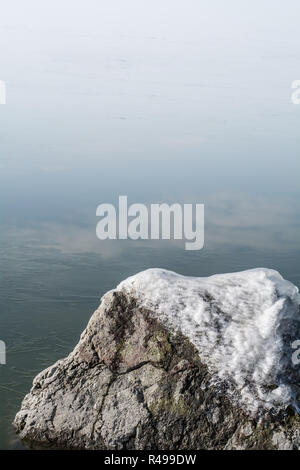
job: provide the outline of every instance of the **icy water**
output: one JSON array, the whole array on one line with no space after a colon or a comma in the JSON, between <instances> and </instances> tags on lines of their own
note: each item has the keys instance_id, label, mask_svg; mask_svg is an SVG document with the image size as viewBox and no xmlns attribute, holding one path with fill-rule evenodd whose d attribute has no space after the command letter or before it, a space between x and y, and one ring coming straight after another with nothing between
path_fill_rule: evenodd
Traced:
<instances>
[{"instance_id":1,"label":"icy water","mask_svg":"<svg viewBox=\"0 0 300 470\"><path fill-rule=\"evenodd\" d=\"M149 267L163 267L188 275L208 275L216 273L241 270L259 266L266 266L277 269L288 279L300 287L300 277L299 273L300 257L299 250L287 250L283 253L274 250L249 248L240 246L234 249L226 247L203 250L198 252L185 252L182 247L170 247L161 243L151 246L125 242L115 256L112 252L108 257L98 253L87 253L75 254L37 245L36 240L18 241L12 235L1 244L0 326L1 336L7 346L7 364L0 367L0 394L1 400L0 423L0 448L4 449L20 447L12 429L11 423L24 395L28 392L33 378L38 372L69 353L76 343L91 314L98 305L101 295L118 284L125 277Z\"/></svg>"},{"instance_id":2,"label":"icy water","mask_svg":"<svg viewBox=\"0 0 300 470\"><path fill-rule=\"evenodd\" d=\"M0 105L0 337L7 345L7 365L0 365L0 449L20 447L10 424L37 373L71 351L103 294L128 276L150 267L161 267L187 275L200 276L259 267L273 268L300 287L300 187L299 183L300 107L291 103L292 82L299 79L299 0L285 2L271 0L247 2L212 0L208 2L191 1L187 7L179 0L143 3L138 0L107 2L70 2L28 0L23 2L7 2L1 7L0 28L1 79L7 83L7 105ZM95 235L97 205L103 202L117 204L119 195L128 195L128 203L205 203L205 244L201 251L186 252L182 243L156 242L98 241Z\"/></svg>"}]
</instances>

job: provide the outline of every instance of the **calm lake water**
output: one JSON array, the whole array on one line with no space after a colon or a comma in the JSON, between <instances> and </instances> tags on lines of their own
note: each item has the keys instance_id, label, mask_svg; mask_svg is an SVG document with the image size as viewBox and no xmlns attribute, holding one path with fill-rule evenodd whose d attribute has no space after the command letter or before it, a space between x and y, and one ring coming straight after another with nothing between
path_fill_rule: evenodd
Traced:
<instances>
[{"instance_id":1,"label":"calm lake water","mask_svg":"<svg viewBox=\"0 0 300 470\"><path fill-rule=\"evenodd\" d=\"M142 247L136 242L111 242L107 255L100 253L67 253L57 249L39 245L36 239L19 240L10 235L1 242L0 332L7 345L7 364L0 367L1 377L0 385L1 407L0 447L4 449L18 447L11 423L24 395L29 391L34 376L40 371L66 355L72 350L92 313L98 305L101 295L118 284L124 278L141 270L151 267L163 267L188 275L204 276L216 273L234 271L260 266L265 266L277 269L288 279L300 287L300 276L299 271L300 257L299 250L291 249L277 250L269 249L268 244L256 248L247 246L221 246L196 252L187 252L181 247L170 247L167 242L161 242L149 247L145 241ZM113 243L117 246L115 254ZM106 244L97 240L98 244Z\"/></svg>"},{"instance_id":2,"label":"calm lake water","mask_svg":"<svg viewBox=\"0 0 300 470\"><path fill-rule=\"evenodd\" d=\"M137 0L106 2L69 2L29 0L2 6L0 24L1 79L7 82L7 104L0 107L0 337L7 345L7 365L0 365L0 449L19 447L11 425L14 416L37 373L71 351L104 293L128 276L150 267L166 268L185 275L202 276L263 266L276 269L286 278L300 287L300 187L299 183L300 107L291 104L291 82L300 78L299 25L300 6L298 0L289 0L288 5L273 0L242 2L236 0L201 2L191 0L189 9L179 1L151 2L146 6ZM142 241L99 241L95 234L97 205L105 202L117 204L119 195L128 195L128 203L205 203L205 245L201 251L185 251L183 243Z\"/></svg>"}]
</instances>

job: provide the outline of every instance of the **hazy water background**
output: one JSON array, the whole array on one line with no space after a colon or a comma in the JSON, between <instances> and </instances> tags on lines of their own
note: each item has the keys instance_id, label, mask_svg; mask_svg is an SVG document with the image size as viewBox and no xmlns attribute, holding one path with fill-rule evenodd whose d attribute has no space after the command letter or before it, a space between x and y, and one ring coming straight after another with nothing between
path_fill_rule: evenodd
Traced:
<instances>
[{"instance_id":1,"label":"hazy water background","mask_svg":"<svg viewBox=\"0 0 300 470\"><path fill-rule=\"evenodd\" d=\"M286 2L271 0L244 2L237 0L201 2L163 1L153 0L147 4L134 0L108 2L84 1L47 2L13 0L2 8L0 22L0 78L7 82L7 105L0 107L0 337L7 344L7 365L0 367L0 449L10 448L18 445L10 424L36 373L70 352L103 294L129 275L149 267L163 267L183 274L200 276L264 266L279 270L283 276L300 286L299 261L300 210L299 201L299 140L300 106L291 105L291 82L300 78L299 24L300 4L295 0ZM204 202L206 210L205 248L197 252L186 252L182 243L166 242L100 242L95 235L97 205L103 202L117 203L118 195L127 194L130 202Z\"/></svg>"}]
</instances>

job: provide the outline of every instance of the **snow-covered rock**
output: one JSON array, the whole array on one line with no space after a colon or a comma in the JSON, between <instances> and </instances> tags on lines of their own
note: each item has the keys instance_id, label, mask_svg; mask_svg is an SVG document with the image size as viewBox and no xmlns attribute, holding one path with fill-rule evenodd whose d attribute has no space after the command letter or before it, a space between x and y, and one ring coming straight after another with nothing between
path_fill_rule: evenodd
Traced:
<instances>
[{"instance_id":1,"label":"snow-covered rock","mask_svg":"<svg viewBox=\"0 0 300 470\"><path fill-rule=\"evenodd\" d=\"M295 394L292 386L299 381L299 368L292 368L292 341L300 338L299 292L297 287L285 280L277 271L261 268L235 273L216 275L205 278L185 277L169 271L157 269L149 269L122 282L118 288L139 300L140 304L154 312L159 319L168 327L182 332L196 347L202 360L214 376L214 381L224 380L229 386L228 391L237 402L254 414L261 409L278 409L294 403Z\"/></svg>"},{"instance_id":2,"label":"snow-covered rock","mask_svg":"<svg viewBox=\"0 0 300 470\"><path fill-rule=\"evenodd\" d=\"M299 394L299 365L292 360L294 342L300 338L299 290L274 270L258 269L203 278L189 278L165 270L151 269L129 278L105 295L72 353L37 376L13 423L20 437L33 447L108 449L173 449L224 448L231 449L254 448L300 448L300 420L297 413Z\"/></svg>"}]
</instances>

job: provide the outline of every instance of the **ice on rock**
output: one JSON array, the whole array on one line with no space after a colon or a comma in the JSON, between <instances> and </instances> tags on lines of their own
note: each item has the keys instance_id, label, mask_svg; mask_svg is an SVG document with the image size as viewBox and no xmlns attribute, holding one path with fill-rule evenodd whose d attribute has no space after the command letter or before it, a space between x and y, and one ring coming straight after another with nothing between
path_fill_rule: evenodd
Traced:
<instances>
[{"instance_id":1,"label":"ice on rock","mask_svg":"<svg viewBox=\"0 0 300 470\"><path fill-rule=\"evenodd\" d=\"M200 357L214 375L216 384L226 384L227 390L232 399L248 409L253 414L267 409L276 411L292 404L297 408L295 397L298 391L299 377L299 366L292 364L292 342L300 337L299 293L297 287L287 281L275 270L260 268L236 273L217 275L204 278L185 277L169 271L158 269L149 269L125 280L117 287L136 297L140 304L154 312L167 327L180 331L189 338L199 352Z\"/></svg>"}]
</instances>

